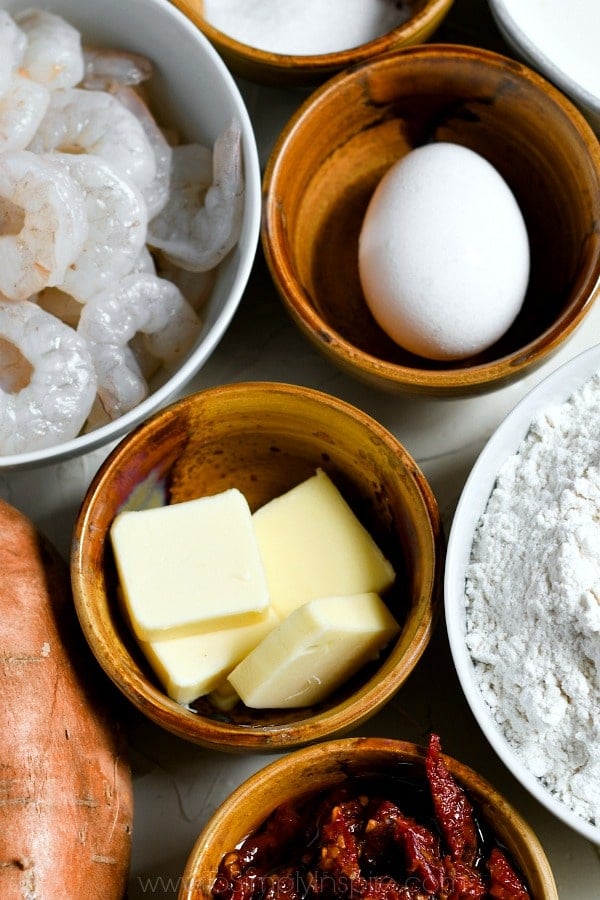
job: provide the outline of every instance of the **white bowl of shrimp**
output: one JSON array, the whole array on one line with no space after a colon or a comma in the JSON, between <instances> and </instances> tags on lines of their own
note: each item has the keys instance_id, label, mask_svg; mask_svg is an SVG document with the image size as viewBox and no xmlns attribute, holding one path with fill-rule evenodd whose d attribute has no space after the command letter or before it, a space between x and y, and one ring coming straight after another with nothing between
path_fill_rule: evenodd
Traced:
<instances>
[{"instance_id":1,"label":"white bowl of shrimp","mask_svg":"<svg viewBox=\"0 0 600 900\"><path fill-rule=\"evenodd\" d=\"M237 309L249 277L259 240L261 196L259 159L250 118L232 75L203 34L167 0L93 0L44 0L38 9L28 0L4 0L0 18L0 470L46 465L110 444L182 392L214 350Z\"/></svg>"}]
</instances>

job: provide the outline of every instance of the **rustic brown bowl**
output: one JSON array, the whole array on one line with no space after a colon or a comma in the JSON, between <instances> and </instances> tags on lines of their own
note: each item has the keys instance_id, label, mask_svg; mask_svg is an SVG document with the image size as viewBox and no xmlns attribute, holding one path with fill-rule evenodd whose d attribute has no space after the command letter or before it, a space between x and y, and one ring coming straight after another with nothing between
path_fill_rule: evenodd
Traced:
<instances>
[{"instance_id":1,"label":"rustic brown bowl","mask_svg":"<svg viewBox=\"0 0 600 900\"><path fill-rule=\"evenodd\" d=\"M211 898L211 890L223 855L234 848L260 825L280 803L297 799L308 793L328 790L349 778L364 775L395 778L409 766L414 766L417 775L423 776L425 749L415 744L380 738L348 738L323 743L291 753L271 763L249 778L228 797L208 822L199 836L189 857L182 877L179 900ZM513 807L485 780L471 769L445 755L446 765L474 802L482 818L514 860L527 882L535 900L559 900L551 869L544 851L532 829Z\"/></svg>"},{"instance_id":2,"label":"rustic brown bowl","mask_svg":"<svg viewBox=\"0 0 600 900\"><path fill-rule=\"evenodd\" d=\"M386 391L445 396L482 392L508 383L544 362L569 336L589 310L600 289L600 146L590 127L569 100L537 74L513 60L485 50L455 45L424 45L386 55L333 78L310 96L285 128L271 154L263 180L264 203L262 241L271 274L290 316L317 348L348 373ZM508 332L488 350L470 359L450 363L429 361L402 350L375 324L362 294L358 271L358 236L371 195L380 178L393 163L415 147L436 140L465 145L491 161L512 188L525 219L531 244L531 278L522 311Z\"/></svg>"},{"instance_id":3,"label":"rustic brown bowl","mask_svg":"<svg viewBox=\"0 0 600 900\"><path fill-rule=\"evenodd\" d=\"M406 680L427 645L439 605L438 589L443 563L443 544L438 507L426 480L408 453L390 433L361 411L334 397L301 387L272 383L243 383L209 389L186 398L161 411L120 442L96 474L85 497L74 529L71 566L74 600L83 631L98 661L123 694L154 722L181 737L204 746L238 751L281 750L345 731L374 714ZM124 504L142 504L145 491L158 485L171 503L224 491L231 486L241 489L253 510L313 474L317 466L325 469L394 566L398 577L386 600L403 627L397 641L378 663L361 673L325 703L305 710L261 711L239 706L228 714L220 713L204 700L195 711L169 699L153 677L122 618L116 594L117 580L108 534L115 515Z\"/></svg>"},{"instance_id":4,"label":"rustic brown bowl","mask_svg":"<svg viewBox=\"0 0 600 900\"><path fill-rule=\"evenodd\" d=\"M306 86L315 85L348 67L372 58L383 53L427 40L442 22L452 7L454 0L412 0L413 14L400 26L372 41L344 51L314 55L289 55L270 52L253 47L232 38L207 22L203 15L203 0L174 0L174 4L193 21L216 48L232 72L257 83L279 86Z\"/></svg>"}]
</instances>

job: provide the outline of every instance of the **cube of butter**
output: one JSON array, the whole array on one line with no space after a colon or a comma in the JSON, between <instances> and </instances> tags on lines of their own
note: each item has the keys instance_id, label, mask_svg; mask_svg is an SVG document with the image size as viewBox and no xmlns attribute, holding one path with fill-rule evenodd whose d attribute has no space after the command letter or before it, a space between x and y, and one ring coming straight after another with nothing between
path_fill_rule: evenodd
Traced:
<instances>
[{"instance_id":1,"label":"cube of butter","mask_svg":"<svg viewBox=\"0 0 600 900\"><path fill-rule=\"evenodd\" d=\"M122 512L115 518L110 532L125 610L136 637L145 641L184 636L202 631L215 630L226 625L240 626L258 621L269 605L267 584L248 504L243 494L236 488L217 494L158 508Z\"/></svg>"},{"instance_id":2,"label":"cube of butter","mask_svg":"<svg viewBox=\"0 0 600 900\"><path fill-rule=\"evenodd\" d=\"M381 598L375 592L355 595L314 599L297 608L273 630L230 673L228 680L247 706L255 708L284 708L309 706L321 701L377 654L399 631L399 626Z\"/></svg>"},{"instance_id":3,"label":"cube of butter","mask_svg":"<svg viewBox=\"0 0 600 900\"><path fill-rule=\"evenodd\" d=\"M316 474L280 496L273 499L254 513L253 522L266 574L272 604L282 619L306 601L320 597L374 592L381 594L394 582L395 574L392 566L326 473L319 469Z\"/></svg>"},{"instance_id":4,"label":"cube of butter","mask_svg":"<svg viewBox=\"0 0 600 900\"><path fill-rule=\"evenodd\" d=\"M272 609L268 608L259 621L249 625L243 625L185 637L159 640L139 643L141 648L169 697L182 704L189 704L199 697L219 688L233 668L278 624L279 620Z\"/></svg>"},{"instance_id":5,"label":"cube of butter","mask_svg":"<svg viewBox=\"0 0 600 900\"><path fill-rule=\"evenodd\" d=\"M228 712L236 706L240 698L230 682L226 678L208 693L207 700L217 709L223 712Z\"/></svg>"}]
</instances>

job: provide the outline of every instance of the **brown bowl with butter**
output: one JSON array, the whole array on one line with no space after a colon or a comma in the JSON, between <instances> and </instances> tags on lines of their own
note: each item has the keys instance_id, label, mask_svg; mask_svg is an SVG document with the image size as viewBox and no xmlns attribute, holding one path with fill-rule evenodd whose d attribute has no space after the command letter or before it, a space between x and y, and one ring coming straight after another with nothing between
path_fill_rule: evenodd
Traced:
<instances>
[{"instance_id":1,"label":"brown bowl with butter","mask_svg":"<svg viewBox=\"0 0 600 900\"><path fill-rule=\"evenodd\" d=\"M76 609L85 635L97 660L124 695L145 715L170 732L199 745L235 751L281 750L343 733L373 715L403 685L427 646L439 607L439 586L445 548L437 505L429 485L410 455L391 433L362 411L325 393L292 385L267 382L233 384L200 391L164 409L121 441L99 469L86 494L77 519L72 546L71 571ZM244 649L220 661L197 697L176 693L187 674L179 675L185 646L168 643L175 639L194 644L194 666L198 656L214 657L215 633L230 635L229 626L249 623L235 618L223 621L228 594L220 582L204 600L206 621L182 633L174 614L184 543L191 542L190 555L207 567L239 549L235 520L192 534L173 532L165 525L199 501L203 510L235 494L246 503L266 583L267 613L276 612L276 623ZM124 545L116 541L117 522L150 515L159 539L155 545L145 525L136 563L140 578L154 567L157 584L163 577L159 567L176 566L167 576L163 608L152 585L140 591L152 599L151 615L166 616L167 630L156 634L151 623L136 613L134 589L123 564ZM340 673L316 655L314 672L303 665L302 654L314 653L316 645L328 647L335 668L335 646L347 646L356 666ZM271 642L250 675L232 686L226 675L247 663L262 641ZM360 657L352 628L367 632L366 609L378 641ZM313 577L326 579L306 588L318 596L298 595L287 609L281 597ZM349 570L369 568L374 559L377 579L343 581ZM288 699L305 688L303 682L324 685L297 705ZM342 518L330 517L326 489L344 512ZM345 544L347 523L362 536L358 545ZM258 515L274 507L275 515L259 534ZM317 488L312 500L298 499L298 489ZM264 620L265 606L249 608L255 622ZM236 581L252 589L249 568ZM169 652L176 672L169 684ZM382 644L381 628L393 623ZM318 532L331 519L330 532Z\"/></svg>"},{"instance_id":2,"label":"brown bowl with butter","mask_svg":"<svg viewBox=\"0 0 600 900\"><path fill-rule=\"evenodd\" d=\"M592 307L600 288L600 145L589 125L569 100L534 71L506 56L479 48L446 44L428 44L388 53L335 76L313 93L285 126L272 152L263 179L264 206L261 240L274 283L294 323L319 351L346 373L389 393L439 397L461 396L491 391L521 377L542 364L567 341ZM405 310L389 301L383 289L366 288L360 261L361 241L373 198L392 168L425 151L438 150L445 145L492 168L510 191L524 223L527 237L528 271L513 318L487 342L458 358L437 359L398 339L372 312L373 303L403 312L395 328L407 336L411 322ZM505 249L516 231L510 225L492 235L500 221L495 204L466 177L461 163L457 172L464 180L436 178L436 193L420 206L420 196L433 179L424 176L409 185L417 193L414 221L403 221L408 204L398 203L380 244L385 270L401 277L398 301L404 302L407 287L418 296L409 312L442 339L461 322L477 330L489 322L491 301L503 279L513 276L518 257ZM408 240L421 268L411 267L399 234ZM453 278L441 284L439 275L446 271ZM489 227L492 239L480 243ZM408 190L399 196L413 202ZM473 202L480 207L472 219Z\"/></svg>"},{"instance_id":3,"label":"brown bowl with butter","mask_svg":"<svg viewBox=\"0 0 600 900\"><path fill-rule=\"evenodd\" d=\"M255 900L279 895L295 899L304 896L389 898L508 897L518 900L557 900L558 893L549 862L535 833L514 807L486 780L461 762L443 754L439 736L431 734L427 747L397 740L360 737L326 741L285 755L252 775L219 806L198 837L182 875L179 900L229 900L242 894L241 886L251 884Z\"/></svg>"}]
</instances>

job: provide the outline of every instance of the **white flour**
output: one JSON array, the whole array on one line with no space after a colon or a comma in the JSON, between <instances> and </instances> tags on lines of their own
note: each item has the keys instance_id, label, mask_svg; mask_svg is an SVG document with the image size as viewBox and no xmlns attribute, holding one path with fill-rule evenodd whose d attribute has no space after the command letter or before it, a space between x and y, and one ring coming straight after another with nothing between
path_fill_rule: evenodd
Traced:
<instances>
[{"instance_id":1,"label":"white flour","mask_svg":"<svg viewBox=\"0 0 600 900\"><path fill-rule=\"evenodd\" d=\"M205 20L234 39L259 49L283 54L308 55L335 52L355 47L381 36L408 19L412 15L411 4L388 0L204 0L203 13Z\"/></svg>"},{"instance_id":2,"label":"white flour","mask_svg":"<svg viewBox=\"0 0 600 900\"><path fill-rule=\"evenodd\" d=\"M475 536L467 579L467 643L475 664L481 690L504 734L526 766L565 804L591 823L600 825L600 371L565 403L548 408L532 425L518 452L503 465Z\"/></svg>"}]
</instances>

